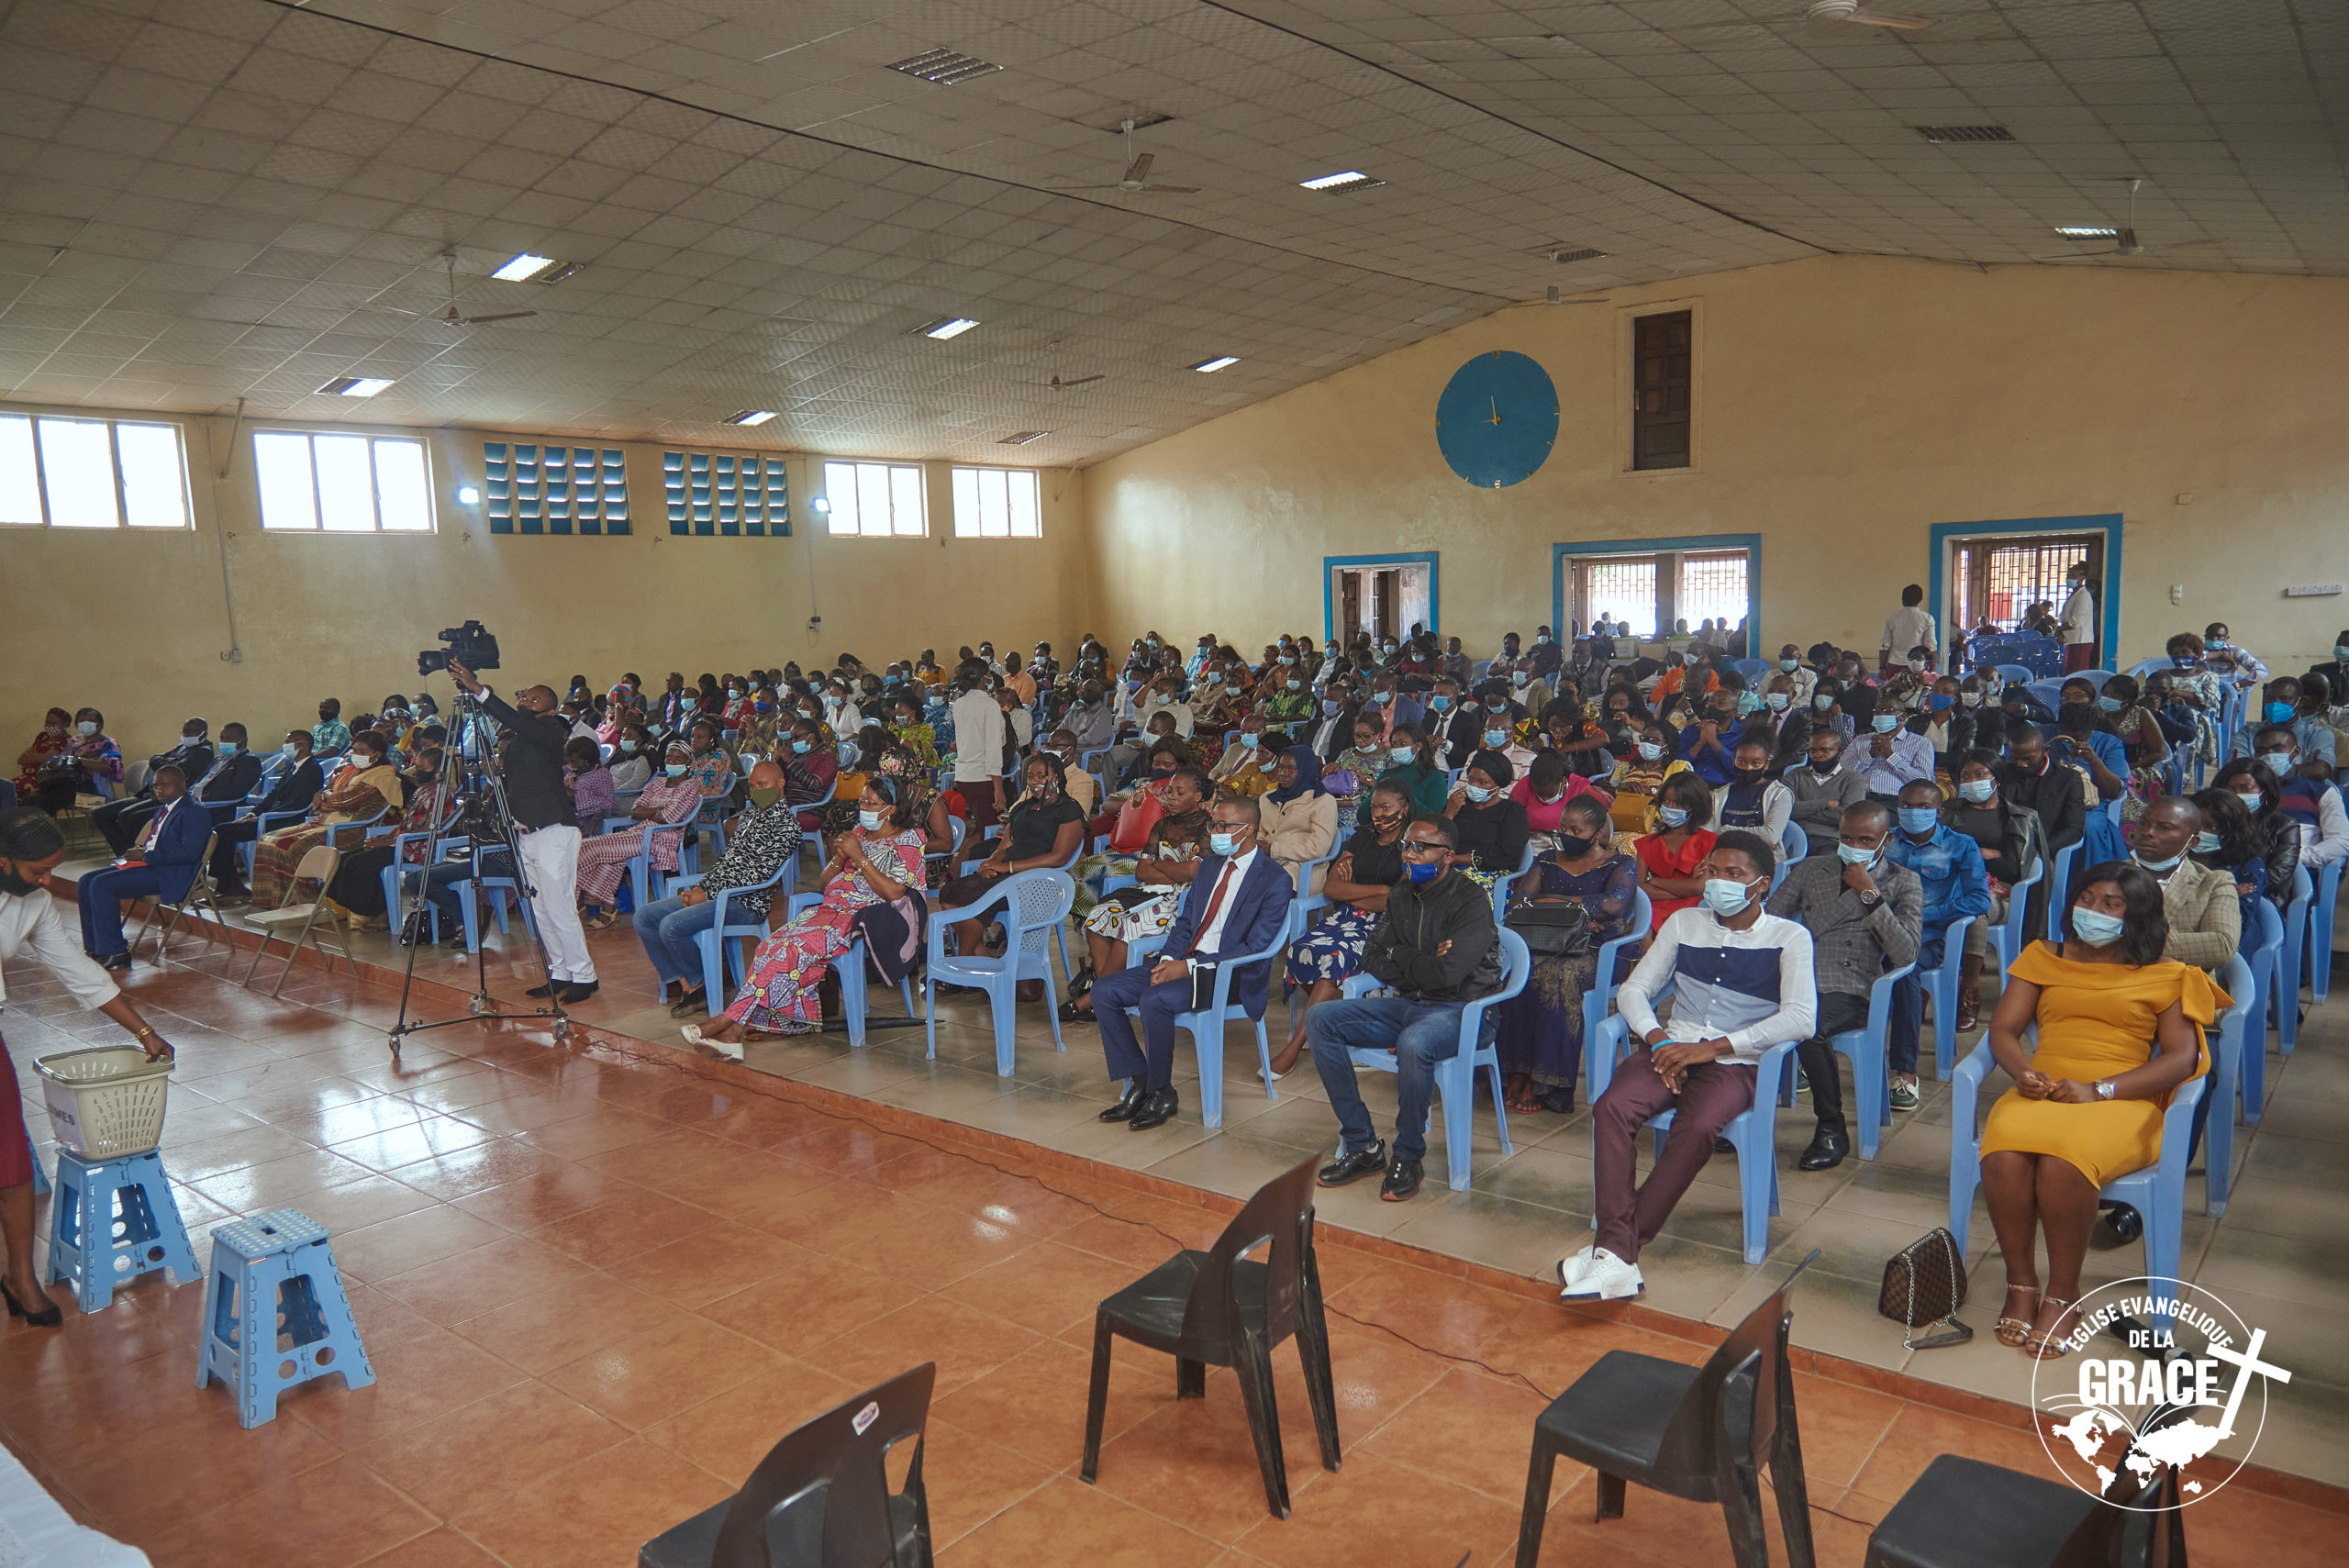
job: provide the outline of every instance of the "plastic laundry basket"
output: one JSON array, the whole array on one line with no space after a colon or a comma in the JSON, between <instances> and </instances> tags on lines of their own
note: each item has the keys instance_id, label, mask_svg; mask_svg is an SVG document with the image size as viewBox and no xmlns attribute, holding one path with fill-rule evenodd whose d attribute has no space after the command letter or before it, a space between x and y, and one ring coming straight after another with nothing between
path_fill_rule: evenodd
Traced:
<instances>
[{"instance_id":1,"label":"plastic laundry basket","mask_svg":"<svg viewBox=\"0 0 2349 1568\"><path fill-rule=\"evenodd\" d=\"M164 1120L168 1080L174 1062L169 1058L150 1062L139 1049L117 1046L72 1051L37 1058L34 1063L43 1081L47 1109L58 1145L88 1160L106 1160L144 1152L157 1146Z\"/></svg>"}]
</instances>

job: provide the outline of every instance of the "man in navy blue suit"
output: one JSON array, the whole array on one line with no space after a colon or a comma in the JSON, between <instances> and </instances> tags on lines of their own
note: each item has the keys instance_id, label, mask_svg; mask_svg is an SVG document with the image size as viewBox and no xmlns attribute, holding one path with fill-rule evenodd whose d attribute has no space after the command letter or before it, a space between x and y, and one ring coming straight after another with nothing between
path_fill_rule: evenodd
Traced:
<instances>
[{"instance_id":1,"label":"man in navy blue suit","mask_svg":"<svg viewBox=\"0 0 2349 1568\"><path fill-rule=\"evenodd\" d=\"M81 877L77 893L84 951L107 970L124 971L131 967L122 920L121 901L156 897L171 903L184 897L192 885L212 828L209 814L187 795L185 775L177 765L166 764L155 770L150 782L158 809L122 863Z\"/></svg>"},{"instance_id":2,"label":"man in navy blue suit","mask_svg":"<svg viewBox=\"0 0 2349 1568\"><path fill-rule=\"evenodd\" d=\"M225 899L250 897L243 882L239 847L255 841L263 817L307 812L325 785L321 764L312 754L313 738L307 729L294 729L286 733L283 752L290 761L269 795L253 810L232 819L215 818L217 837L210 869L217 896Z\"/></svg>"},{"instance_id":3,"label":"man in navy blue suit","mask_svg":"<svg viewBox=\"0 0 2349 1568\"><path fill-rule=\"evenodd\" d=\"M1272 946L1287 923L1294 893L1292 878L1260 843L1258 806L1254 799L1225 795L1214 804L1209 857L1201 862L1155 965L1121 970L1098 979L1091 993L1110 1075L1127 1081L1123 1096L1099 1118L1140 1131L1163 1125L1174 1117L1179 1102L1171 1082L1176 1017L1192 1008L1192 966L1210 964L1223 956L1258 953ZM1234 972L1227 995L1252 1018L1261 1018L1267 1005L1271 964L1264 961ZM1138 1045L1127 1007L1139 1007L1145 1043Z\"/></svg>"}]
</instances>

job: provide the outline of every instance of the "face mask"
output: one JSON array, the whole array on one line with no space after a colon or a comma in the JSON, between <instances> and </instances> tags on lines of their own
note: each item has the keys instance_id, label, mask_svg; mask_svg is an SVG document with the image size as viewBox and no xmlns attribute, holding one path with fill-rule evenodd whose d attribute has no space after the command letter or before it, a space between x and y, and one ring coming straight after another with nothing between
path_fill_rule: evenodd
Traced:
<instances>
[{"instance_id":1,"label":"face mask","mask_svg":"<svg viewBox=\"0 0 2349 1568\"><path fill-rule=\"evenodd\" d=\"M2208 639L2206 645L2210 651L2224 651L2232 645L2225 638L2213 636Z\"/></svg>"},{"instance_id":2,"label":"face mask","mask_svg":"<svg viewBox=\"0 0 2349 1568\"><path fill-rule=\"evenodd\" d=\"M1791 698L1790 694L1776 692L1767 693L1765 698L1765 705L1774 711L1785 712L1790 706Z\"/></svg>"},{"instance_id":3,"label":"face mask","mask_svg":"<svg viewBox=\"0 0 2349 1568\"><path fill-rule=\"evenodd\" d=\"M1652 762L1662 759L1665 751L1663 744L1643 740L1636 743L1636 750L1642 760Z\"/></svg>"},{"instance_id":4,"label":"face mask","mask_svg":"<svg viewBox=\"0 0 2349 1568\"><path fill-rule=\"evenodd\" d=\"M290 741L284 743L281 747L281 754L290 758L297 756L299 749L295 743Z\"/></svg>"},{"instance_id":5,"label":"face mask","mask_svg":"<svg viewBox=\"0 0 2349 1568\"><path fill-rule=\"evenodd\" d=\"M1291 691L1300 690L1303 684L1300 678L1291 677L1286 683L1287 689Z\"/></svg>"},{"instance_id":6,"label":"face mask","mask_svg":"<svg viewBox=\"0 0 2349 1568\"><path fill-rule=\"evenodd\" d=\"M1238 841L1238 835L1234 832L1219 830L1209 833L1209 845L1213 853L1220 857L1230 857L1233 852Z\"/></svg>"},{"instance_id":7,"label":"face mask","mask_svg":"<svg viewBox=\"0 0 2349 1568\"><path fill-rule=\"evenodd\" d=\"M1674 806L1665 806L1659 808L1658 819L1666 828L1675 828L1685 825L1689 815L1686 808Z\"/></svg>"},{"instance_id":8,"label":"face mask","mask_svg":"<svg viewBox=\"0 0 2349 1568\"><path fill-rule=\"evenodd\" d=\"M1987 779L1961 782L1956 788L1960 797L1969 802L1978 804L1989 802L1995 791L1995 781Z\"/></svg>"},{"instance_id":9,"label":"face mask","mask_svg":"<svg viewBox=\"0 0 2349 1568\"><path fill-rule=\"evenodd\" d=\"M1437 874L1440 868L1431 862L1414 860L1407 863L1406 870L1408 880L1414 884L1423 884L1432 881Z\"/></svg>"},{"instance_id":10,"label":"face mask","mask_svg":"<svg viewBox=\"0 0 2349 1568\"><path fill-rule=\"evenodd\" d=\"M690 712L697 706L697 699L690 696L680 698L680 704L683 710Z\"/></svg>"},{"instance_id":11,"label":"face mask","mask_svg":"<svg viewBox=\"0 0 2349 1568\"><path fill-rule=\"evenodd\" d=\"M1490 801L1496 792L1492 789L1464 784L1463 788L1467 800L1480 805Z\"/></svg>"},{"instance_id":12,"label":"face mask","mask_svg":"<svg viewBox=\"0 0 2349 1568\"><path fill-rule=\"evenodd\" d=\"M1810 765L1815 773L1822 776L1834 773L1840 766L1841 759L1840 755L1825 760L1812 759Z\"/></svg>"},{"instance_id":13,"label":"face mask","mask_svg":"<svg viewBox=\"0 0 2349 1568\"><path fill-rule=\"evenodd\" d=\"M89 721L79 721L75 727L77 731L82 737L88 738L95 737L98 732L98 727L95 723Z\"/></svg>"},{"instance_id":14,"label":"face mask","mask_svg":"<svg viewBox=\"0 0 2349 1568\"><path fill-rule=\"evenodd\" d=\"M1811 703L1817 711L1826 712L1834 705L1835 697L1833 694L1820 694L1814 696Z\"/></svg>"},{"instance_id":15,"label":"face mask","mask_svg":"<svg viewBox=\"0 0 2349 1568\"><path fill-rule=\"evenodd\" d=\"M1873 863L1877 858L1881 849L1873 850L1840 843L1837 847L1839 856L1843 863L1851 865L1867 865Z\"/></svg>"},{"instance_id":16,"label":"face mask","mask_svg":"<svg viewBox=\"0 0 2349 1568\"><path fill-rule=\"evenodd\" d=\"M1547 634L1537 634L1534 641L1537 646L1548 645L1552 639Z\"/></svg>"},{"instance_id":17,"label":"face mask","mask_svg":"<svg viewBox=\"0 0 2349 1568\"><path fill-rule=\"evenodd\" d=\"M1239 735L1238 740L1241 746L1252 750L1258 746L1260 740L1260 736L1252 733L1243 732Z\"/></svg>"},{"instance_id":18,"label":"face mask","mask_svg":"<svg viewBox=\"0 0 2349 1568\"><path fill-rule=\"evenodd\" d=\"M1779 668L1782 672L1792 673L1799 668L1799 661L1793 658L1781 658L1777 662Z\"/></svg>"},{"instance_id":19,"label":"face mask","mask_svg":"<svg viewBox=\"0 0 2349 1568\"><path fill-rule=\"evenodd\" d=\"M1431 712L1443 712L1450 708L1453 700L1448 696L1441 694L1431 695L1428 701L1428 706Z\"/></svg>"},{"instance_id":20,"label":"face mask","mask_svg":"<svg viewBox=\"0 0 2349 1568\"><path fill-rule=\"evenodd\" d=\"M1743 910L1752 901L1752 893L1745 884L1725 878L1708 878L1705 884L1703 903L1719 917L1732 917Z\"/></svg>"},{"instance_id":21,"label":"face mask","mask_svg":"<svg viewBox=\"0 0 2349 1568\"><path fill-rule=\"evenodd\" d=\"M1390 748L1389 756L1391 761L1398 764L1409 763L1415 757L1416 753L1412 747L1406 745L1397 745Z\"/></svg>"},{"instance_id":22,"label":"face mask","mask_svg":"<svg viewBox=\"0 0 2349 1568\"><path fill-rule=\"evenodd\" d=\"M1505 729L1488 729L1484 732L1482 737L1487 748L1499 751L1505 747L1508 739L1508 732Z\"/></svg>"},{"instance_id":23,"label":"face mask","mask_svg":"<svg viewBox=\"0 0 2349 1568\"><path fill-rule=\"evenodd\" d=\"M1871 720L1872 729L1878 734L1889 734L1899 728L1900 721L1898 716L1889 714L1877 714Z\"/></svg>"},{"instance_id":24,"label":"face mask","mask_svg":"<svg viewBox=\"0 0 2349 1568\"><path fill-rule=\"evenodd\" d=\"M780 797L781 791L771 788L752 788L748 791L748 798L756 808L763 811L772 807Z\"/></svg>"},{"instance_id":25,"label":"face mask","mask_svg":"<svg viewBox=\"0 0 2349 1568\"><path fill-rule=\"evenodd\" d=\"M2256 792L2235 792L2237 797L2254 817L2265 810L2264 795Z\"/></svg>"},{"instance_id":26,"label":"face mask","mask_svg":"<svg viewBox=\"0 0 2349 1568\"><path fill-rule=\"evenodd\" d=\"M1906 833L1920 836L1932 832L1938 825L1938 813L1933 807L1899 807L1897 814L1899 827Z\"/></svg>"},{"instance_id":27,"label":"face mask","mask_svg":"<svg viewBox=\"0 0 2349 1568\"><path fill-rule=\"evenodd\" d=\"M2178 865L2183 857L2183 853L2172 856L2165 860L2150 860L2140 852L2131 856L2135 862L2147 871L2157 873L2167 872Z\"/></svg>"},{"instance_id":28,"label":"face mask","mask_svg":"<svg viewBox=\"0 0 2349 1568\"><path fill-rule=\"evenodd\" d=\"M1740 694L1735 706L1735 712L1738 717L1742 717L1761 709L1765 705L1762 697L1750 690Z\"/></svg>"},{"instance_id":29,"label":"face mask","mask_svg":"<svg viewBox=\"0 0 2349 1568\"><path fill-rule=\"evenodd\" d=\"M2206 829L2199 832L2192 847L2193 852L2206 855L2218 853L2221 848L2221 841L2219 833Z\"/></svg>"},{"instance_id":30,"label":"face mask","mask_svg":"<svg viewBox=\"0 0 2349 1568\"><path fill-rule=\"evenodd\" d=\"M2125 924L2121 918L2096 910L2076 907L2071 912L2072 935L2090 946L2101 947L2111 943L2123 934Z\"/></svg>"},{"instance_id":31,"label":"face mask","mask_svg":"<svg viewBox=\"0 0 2349 1568\"><path fill-rule=\"evenodd\" d=\"M791 746L794 754L807 754L812 748L812 742L805 740L794 740Z\"/></svg>"},{"instance_id":32,"label":"face mask","mask_svg":"<svg viewBox=\"0 0 2349 1568\"><path fill-rule=\"evenodd\" d=\"M689 765L681 763L669 763L664 765L663 772L665 775L673 779L684 776L689 772Z\"/></svg>"},{"instance_id":33,"label":"face mask","mask_svg":"<svg viewBox=\"0 0 2349 1568\"><path fill-rule=\"evenodd\" d=\"M774 705L769 702L754 702L752 706L755 712L763 715L772 712Z\"/></svg>"},{"instance_id":34,"label":"face mask","mask_svg":"<svg viewBox=\"0 0 2349 1568\"><path fill-rule=\"evenodd\" d=\"M1276 662L1282 666L1292 666L1296 662L1293 655L1279 655Z\"/></svg>"},{"instance_id":35,"label":"face mask","mask_svg":"<svg viewBox=\"0 0 2349 1568\"><path fill-rule=\"evenodd\" d=\"M1987 694L1980 691L1967 691L1960 693L1960 701L1965 706L1977 708L1983 706L1987 699Z\"/></svg>"},{"instance_id":36,"label":"face mask","mask_svg":"<svg viewBox=\"0 0 2349 1568\"><path fill-rule=\"evenodd\" d=\"M1945 711L1955 706L1955 699L1952 695L1935 693L1928 697L1928 706L1931 711L1939 712Z\"/></svg>"},{"instance_id":37,"label":"face mask","mask_svg":"<svg viewBox=\"0 0 2349 1568\"><path fill-rule=\"evenodd\" d=\"M2333 651L2335 660L2341 662L2349 662L2349 645L2335 644Z\"/></svg>"},{"instance_id":38,"label":"face mask","mask_svg":"<svg viewBox=\"0 0 2349 1568\"><path fill-rule=\"evenodd\" d=\"M1528 673L1520 671L1513 673L1511 677L1513 686L1522 688L1529 684L1530 678Z\"/></svg>"},{"instance_id":39,"label":"face mask","mask_svg":"<svg viewBox=\"0 0 2349 1568\"><path fill-rule=\"evenodd\" d=\"M2294 717L2295 710L2293 704L2281 701L2270 701L2264 706L2263 714L2266 721L2273 724L2288 723Z\"/></svg>"},{"instance_id":40,"label":"face mask","mask_svg":"<svg viewBox=\"0 0 2349 1568\"><path fill-rule=\"evenodd\" d=\"M739 688L729 688L728 694L729 698L732 700L740 700L743 695L742 691Z\"/></svg>"},{"instance_id":41,"label":"face mask","mask_svg":"<svg viewBox=\"0 0 2349 1568\"><path fill-rule=\"evenodd\" d=\"M2172 654L2174 667L2183 670L2189 670L2195 667L2198 662L2197 657L2190 653Z\"/></svg>"},{"instance_id":42,"label":"face mask","mask_svg":"<svg viewBox=\"0 0 2349 1568\"><path fill-rule=\"evenodd\" d=\"M1343 705L1341 701L1334 699L1325 699L1322 705L1323 711L1326 717L1335 717L1341 709Z\"/></svg>"},{"instance_id":43,"label":"face mask","mask_svg":"<svg viewBox=\"0 0 2349 1568\"><path fill-rule=\"evenodd\" d=\"M2097 706L2103 713L2111 714L2121 711L2123 705L2119 699L2110 696L2099 696L2097 700Z\"/></svg>"},{"instance_id":44,"label":"face mask","mask_svg":"<svg viewBox=\"0 0 2349 1568\"><path fill-rule=\"evenodd\" d=\"M1766 769L1736 768L1732 770L1733 782L1739 786L1752 786L1761 784L1766 777Z\"/></svg>"}]
</instances>

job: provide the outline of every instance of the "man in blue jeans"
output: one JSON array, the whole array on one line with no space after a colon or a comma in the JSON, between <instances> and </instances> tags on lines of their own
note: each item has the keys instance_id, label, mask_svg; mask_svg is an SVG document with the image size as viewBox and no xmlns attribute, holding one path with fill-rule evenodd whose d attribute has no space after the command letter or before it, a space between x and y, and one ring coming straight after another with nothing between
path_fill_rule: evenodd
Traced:
<instances>
[{"instance_id":1,"label":"man in blue jeans","mask_svg":"<svg viewBox=\"0 0 2349 1568\"><path fill-rule=\"evenodd\" d=\"M638 906L633 916L634 927L676 1016L702 1016L721 1010L723 1001L704 996L703 968L696 938L716 922L718 893L732 891L727 906L729 922L751 923L768 919L773 891L739 892L768 882L797 855L803 840L795 807L785 800L785 773L779 763L763 759L748 773L749 808L728 824L728 851L696 884L662 899Z\"/></svg>"},{"instance_id":2,"label":"man in blue jeans","mask_svg":"<svg viewBox=\"0 0 2349 1568\"><path fill-rule=\"evenodd\" d=\"M1896 983L1887 1029L1890 1103L1894 1110L1915 1110L1920 1103L1917 1072L1922 1023L1923 992L1919 978L1943 963L1948 926L1961 917L1983 917L1991 906L1987 870L1976 840L1942 823L1940 789L1930 778L1904 784L1898 796L1897 829L1889 844L1890 860L1918 875L1923 889L1922 924L1914 973Z\"/></svg>"},{"instance_id":3,"label":"man in blue jeans","mask_svg":"<svg viewBox=\"0 0 2349 1568\"><path fill-rule=\"evenodd\" d=\"M1407 879L1396 884L1365 947L1363 970L1396 994L1319 1003L1307 1016L1307 1033L1319 1074L1340 1121L1343 1140L1339 1159L1318 1173L1320 1185L1335 1187L1382 1171L1381 1198L1397 1203L1415 1195L1420 1185L1434 1065L1459 1050L1463 1006L1501 989L1498 938L1487 890L1453 869L1457 836L1450 818L1423 815L1407 825L1399 846ZM1392 1161L1375 1133L1348 1051L1356 1049L1392 1049L1397 1060L1399 1104Z\"/></svg>"}]
</instances>

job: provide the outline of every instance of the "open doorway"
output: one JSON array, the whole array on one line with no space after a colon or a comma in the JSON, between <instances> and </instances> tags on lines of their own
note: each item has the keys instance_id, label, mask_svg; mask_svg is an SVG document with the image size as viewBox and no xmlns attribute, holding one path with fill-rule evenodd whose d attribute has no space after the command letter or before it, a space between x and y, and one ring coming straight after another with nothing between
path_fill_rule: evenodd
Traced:
<instances>
[{"instance_id":1,"label":"open doorway","mask_svg":"<svg viewBox=\"0 0 2349 1568\"><path fill-rule=\"evenodd\" d=\"M2117 514L1933 525L1929 606L1942 621L1944 647L1955 647L1965 634L2025 632L2061 613L2068 594L2067 573L2085 562L2098 618L2097 657L2107 668L2120 639L2120 606L2111 587L2120 578L2123 519Z\"/></svg>"},{"instance_id":2,"label":"open doorway","mask_svg":"<svg viewBox=\"0 0 2349 1568\"><path fill-rule=\"evenodd\" d=\"M1325 619L1327 633L1349 647L1358 634L1378 640L1404 638L1415 625L1432 632L1438 629L1438 586L1436 557L1432 553L1414 556L1325 558Z\"/></svg>"}]
</instances>

